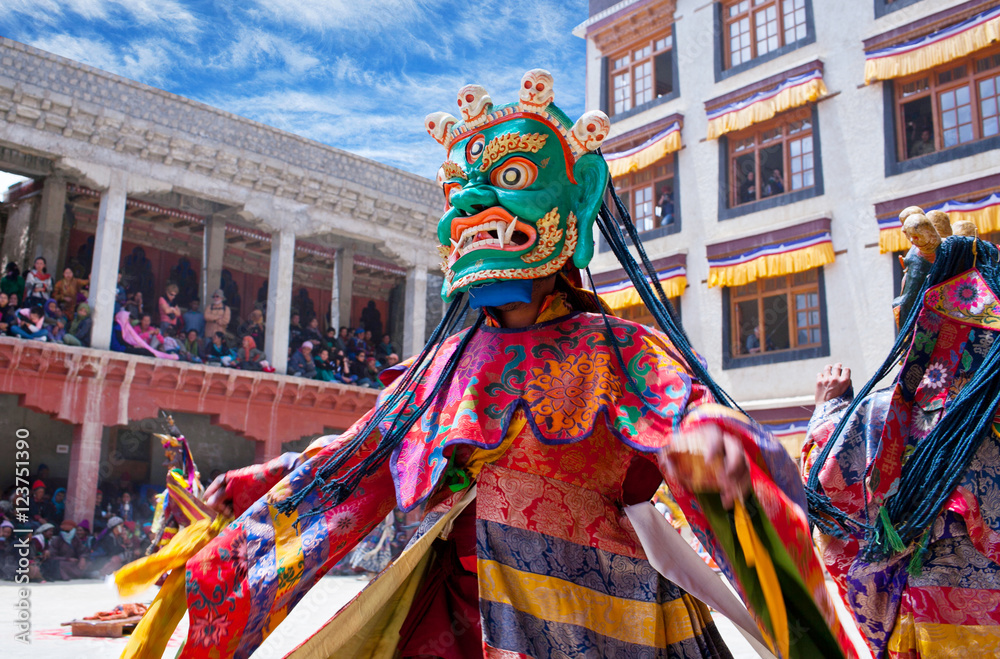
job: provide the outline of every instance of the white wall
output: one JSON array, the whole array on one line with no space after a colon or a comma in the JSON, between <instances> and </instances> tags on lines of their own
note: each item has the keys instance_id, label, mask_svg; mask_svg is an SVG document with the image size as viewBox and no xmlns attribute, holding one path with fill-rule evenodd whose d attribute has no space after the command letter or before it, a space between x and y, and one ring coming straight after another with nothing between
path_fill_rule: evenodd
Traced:
<instances>
[{"instance_id":1,"label":"white wall","mask_svg":"<svg viewBox=\"0 0 1000 659\"><path fill-rule=\"evenodd\" d=\"M714 8L702 0L677 0L676 24L680 98L613 124L612 137L677 112L684 114L683 147L678 156L682 232L648 242L647 249L653 259L686 250L689 288L682 299L684 325L718 381L740 401L811 396L817 372L828 362L839 361L854 368L857 382L867 379L883 361L893 340L892 300L892 255L879 255L874 204L1000 172L997 152L988 152L902 175L885 178L882 84L864 86L863 40L958 3L924 0L875 21L872 0L812 1L816 42L716 83L714 72ZM795 361L722 371L722 291L707 288L708 266L704 245L757 234L823 217L831 217L834 248L838 253L835 263L825 267L826 308L830 341L830 358ZM719 142L705 140L708 125L703 102L818 58L825 64L824 79L832 97L818 103L820 144L825 194L817 197L725 221L718 221ZM587 50L588 109L600 107L600 54L590 41ZM618 268L618 263L607 251L594 257L594 273Z\"/></svg>"}]
</instances>

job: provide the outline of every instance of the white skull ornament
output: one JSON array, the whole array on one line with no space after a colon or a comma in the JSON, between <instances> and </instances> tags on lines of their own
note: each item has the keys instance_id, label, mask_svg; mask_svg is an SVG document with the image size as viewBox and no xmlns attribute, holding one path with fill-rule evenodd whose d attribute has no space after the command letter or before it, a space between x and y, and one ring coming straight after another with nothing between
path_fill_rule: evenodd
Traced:
<instances>
[{"instance_id":1,"label":"white skull ornament","mask_svg":"<svg viewBox=\"0 0 1000 659\"><path fill-rule=\"evenodd\" d=\"M425 119L425 128L430 135L440 144L445 145L450 129L459 122L455 117L445 112L436 112L428 115Z\"/></svg>"},{"instance_id":2,"label":"white skull ornament","mask_svg":"<svg viewBox=\"0 0 1000 659\"><path fill-rule=\"evenodd\" d=\"M457 102L463 117L466 123L474 125L484 119L493 106L492 100L486 89L479 85L471 84L461 88L458 93Z\"/></svg>"},{"instance_id":3,"label":"white skull ornament","mask_svg":"<svg viewBox=\"0 0 1000 659\"><path fill-rule=\"evenodd\" d=\"M543 69L532 69L523 75L519 92L519 106L524 111L541 111L554 101L554 79L551 73Z\"/></svg>"},{"instance_id":4,"label":"white skull ornament","mask_svg":"<svg viewBox=\"0 0 1000 659\"><path fill-rule=\"evenodd\" d=\"M598 111L589 111L579 118L572 129L572 135L579 147L591 152L597 150L606 138L610 129L610 120L604 112Z\"/></svg>"}]
</instances>

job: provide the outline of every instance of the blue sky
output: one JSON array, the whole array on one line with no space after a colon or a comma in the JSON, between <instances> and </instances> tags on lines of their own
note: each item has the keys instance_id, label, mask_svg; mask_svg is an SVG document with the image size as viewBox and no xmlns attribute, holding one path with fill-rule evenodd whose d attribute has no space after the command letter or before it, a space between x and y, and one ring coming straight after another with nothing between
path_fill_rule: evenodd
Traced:
<instances>
[{"instance_id":1,"label":"blue sky","mask_svg":"<svg viewBox=\"0 0 1000 659\"><path fill-rule=\"evenodd\" d=\"M556 76L556 102L574 118L584 111L585 41L570 35L573 27L587 18L587 0L238 0L4 0L0 9L0 34L43 49L334 146L432 178L444 152L423 130L423 116L439 109L458 115L455 99L458 88L470 81L485 85L497 103L515 100L518 82L526 69L547 68Z\"/></svg>"}]
</instances>

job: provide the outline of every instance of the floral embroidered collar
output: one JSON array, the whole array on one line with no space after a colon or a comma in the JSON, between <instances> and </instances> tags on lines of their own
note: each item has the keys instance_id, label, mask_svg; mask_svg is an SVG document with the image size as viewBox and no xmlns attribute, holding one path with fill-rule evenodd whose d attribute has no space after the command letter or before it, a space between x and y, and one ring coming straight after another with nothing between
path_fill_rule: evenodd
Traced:
<instances>
[{"instance_id":1,"label":"floral embroidered collar","mask_svg":"<svg viewBox=\"0 0 1000 659\"><path fill-rule=\"evenodd\" d=\"M501 444L516 408L524 410L529 430L544 444L576 443L588 437L597 423L604 423L624 443L640 451L653 452L665 446L679 424L691 393L691 378L666 336L640 325L608 316L620 351L621 361L609 341L603 316L570 310L562 294L551 295L539 316L540 323L523 329L482 327L461 356L454 355L464 333L451 337L441 348L422 383L417 385L413 401L422 402L451 359L459 359L453 378L408 433L390 461L400 507L408 511L428 496L445 470L450 447L461 443L491 450ZM386 432L400 411L392 410L380 428ZM386 401L389 388L379 398Z\"/></svg>"}]
</instances>

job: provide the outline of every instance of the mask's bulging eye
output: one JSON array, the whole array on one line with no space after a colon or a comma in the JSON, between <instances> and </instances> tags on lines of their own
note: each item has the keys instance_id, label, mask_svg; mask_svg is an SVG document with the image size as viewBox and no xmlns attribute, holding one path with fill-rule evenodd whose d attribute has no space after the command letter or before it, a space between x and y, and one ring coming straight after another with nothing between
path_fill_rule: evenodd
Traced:
<instances>
[{"instance_id":1,"label":"mask's bulging eye","mask_svg":"<svg viewBox=\"0 0 1000 659\"><path fill-rule=\"evenodd\" d=\"M467 162L472 163L482 155L485 147L485 137L482 135L477 135L470 140L466 148L466 154Z\"/></svg>"},{"instance_id":2,"label":"mask's bulging eye","mask_svg":"<svg viewBox=\"0 0 1000 659\"><path fill-rule=\"evenodd\" d=\"M462 188L462 184L458 182L447 182L443 184L443 190L445 198L446 210L450 209L453 205L451 201L454 194Z\"/></svg>"},{"instance_id":3,"label":"mask's bulging eye","mask_svg":"<svg viewBox=\"0 0 1000 659\"><path fill-rule=\"evenodd\" d=\"M529 160L520 157L516 157L508 160L492 171L490 177L492 186L510 190L521 190L531 185L537 179L537 166Z\"/></svg>"}]
</instances>

